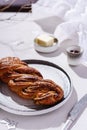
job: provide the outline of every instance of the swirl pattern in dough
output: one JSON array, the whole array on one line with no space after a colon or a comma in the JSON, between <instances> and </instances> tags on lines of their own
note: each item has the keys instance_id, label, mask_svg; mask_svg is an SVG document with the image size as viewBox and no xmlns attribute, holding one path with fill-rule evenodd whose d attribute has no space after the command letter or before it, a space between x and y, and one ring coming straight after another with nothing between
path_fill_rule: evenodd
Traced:
<instances>
[{"instance_id":1,"label":"swirl pattern in dough","mask_svg":"<svg viewBox=\"0 0 87 130\"><path fill-rule=\"evenodd\" d=\"M6 83L10 90L12 91L21 97L25 99L32 100L33 100L36 105L45 105L45 106L49 105L53 105L61 101L64 97L64 93L62 88L57 84L53 81L49 79L44 79L41 73L36 69L31 67L26 63L20 60L19 58L15 57L5 57L7 58L2 58L0 61L0 79L5 83Z\"/></svg>"}]
</instances>

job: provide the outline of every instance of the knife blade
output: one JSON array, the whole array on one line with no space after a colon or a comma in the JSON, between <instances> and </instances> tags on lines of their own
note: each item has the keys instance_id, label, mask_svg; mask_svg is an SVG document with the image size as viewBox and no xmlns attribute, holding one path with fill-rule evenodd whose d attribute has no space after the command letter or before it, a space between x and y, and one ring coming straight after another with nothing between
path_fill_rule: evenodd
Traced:
<instances>
[{"instance_id":1,"label":"knife blade","mask_svg":"<svg viewBox=\"0 0 87 130\"><path fill-rule=\"evenodd\" d=\"M65 124L62 129L63 130L70 130L70 128L72 124L76 119L80 117L80 116L87 106L87 94L85 94L76 104L71 110L69 113L68 118Z\"/></svg>"}]
</instances>

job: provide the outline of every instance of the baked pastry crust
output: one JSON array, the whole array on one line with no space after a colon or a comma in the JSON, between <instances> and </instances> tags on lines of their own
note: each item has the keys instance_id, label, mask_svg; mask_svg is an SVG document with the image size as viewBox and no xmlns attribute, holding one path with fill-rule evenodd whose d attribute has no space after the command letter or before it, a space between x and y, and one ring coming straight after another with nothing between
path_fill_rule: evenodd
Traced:
<instances>
[{"instance_id":1,"label":"baked pastry crust","mask_svg":"<svg viewBox=\"0 0 87 130\"><path fill-rule=\"evenodd\" d=\"M43 77L42 74L36 69L31 67L30 68L28 64L20 60L19 58L15 57L5 57L7 58L2 58L0 61L0 79L6 83L8 83L10 79L13 79L21 75L18 74L28 74L37 75L37 76L42 78Z\"/></svg>"},{"instance_id":2,"label":"baked pastry crust","mask_svg":"<svg viewBox=\"0 0 87 130\"><path fill-rule=\"evenodd\" d=\"M53 81L49 79L44 79L41 73L35 68L31 67L26 63L20 60L19 58L15 57L5 57L7 58L2 58L0 61L0 77L1 81L2 81L7 84L10 90L14 92L21 97L25 99L32 100L33 100L36 105L53 105L61 101L64 97L64 93L62 88L57 84Z\"/></svg>"}]
</instances>

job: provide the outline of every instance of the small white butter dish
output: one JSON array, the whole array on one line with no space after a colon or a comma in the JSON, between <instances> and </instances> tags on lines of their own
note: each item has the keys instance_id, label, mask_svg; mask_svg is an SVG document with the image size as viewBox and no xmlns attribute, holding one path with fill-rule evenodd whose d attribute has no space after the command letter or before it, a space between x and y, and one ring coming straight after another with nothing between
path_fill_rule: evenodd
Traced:
<instances>
[{"instance_id":1,"label":"small white butter dish","mask_svg":"<svg viewBox=\"0 0 87 130\"><path fill-rule=\"evenodd\" d=\"M59 46L58 39L53 36L53 35L48 34L45 34L37 36L34 40L34 46L35 50L39 52L48 53L53 52L58 49Z\"/></svg>"}]
</instances>

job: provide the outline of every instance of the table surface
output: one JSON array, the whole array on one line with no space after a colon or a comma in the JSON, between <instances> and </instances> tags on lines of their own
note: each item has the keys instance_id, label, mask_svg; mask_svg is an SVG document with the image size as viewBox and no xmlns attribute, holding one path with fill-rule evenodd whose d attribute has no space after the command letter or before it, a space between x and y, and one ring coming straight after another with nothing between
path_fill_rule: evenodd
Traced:
<instances>
[{"instance_id":1,"label":"table surface","mask_svg":"<svg viewBox=\"0 0 87 130\"><path fill-rule=\"evenodd\" d=\"M32 18L31 14L19 14L12 20L3 20L10 17L9 16L14 17L12 16L16 14L12 14L6 13L8 14L2 13L0 15L2 19L0 22L0 58L6 57L9 56L14 56L18 57L23 60L26 59L37 59L49 61L54 63L58 65L64 69L69 75L73 84L74 89L70 97L66 103L63 106L56 110L52 112L50 112L46 114L35 116L26 116L13 114L8 112L1 109L0 112L0 120L7 118L13 121L17 122L17 130L58 130L62 129L63 126L65 121L66 121L68 114L71 109L75 104L83 95L87 93L87 86L86 88L87 82L87 66L86 66L82 64L77 66L69 66L67 60L67 58L65 50L67 46L71 44L75 44L75 40L70 40L64 41L56 51L51 53L46 54L44 53L40 53L36 51L35 52L34 43L34 38L39 34L45 32L40 25L36 22L35 22L38 18L36 19L36 15ZM82 129L86 130L87 128L86 121L87 123L87 109L85 109L85 110L81 116L78 120L76 124L73 126L72 130L78 130L76 129L82 130ZM7 126L3 124L0 124L0 129L7 130ZM50 16L48 13L48 18L49 16L53 18L54 18L54 16ZM21 44L18 43L20 42Z\"/></svg>"}]
</instances>

